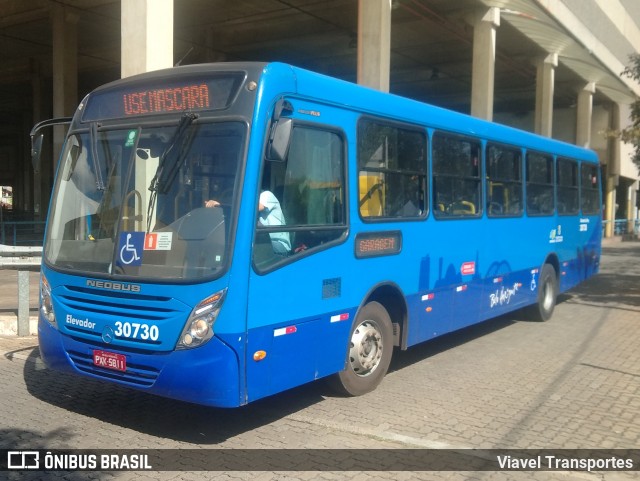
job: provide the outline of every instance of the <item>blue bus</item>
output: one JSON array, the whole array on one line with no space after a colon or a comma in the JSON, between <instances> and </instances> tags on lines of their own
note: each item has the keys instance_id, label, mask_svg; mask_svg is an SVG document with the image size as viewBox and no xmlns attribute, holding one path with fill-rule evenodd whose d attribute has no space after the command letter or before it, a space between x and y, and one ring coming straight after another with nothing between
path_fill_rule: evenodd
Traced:
<instances>
[{"instance_id":1,"label":"blue bus","mask_svg":"<svg viewBox=\"0 0 640 481\"><path fill-rule=\"evenodd\" d=\"M39 337L41 357L50 368L203 405L235 407L323 377L346 395L360 395L375 389L386 373L394 349L408 347L522 307L534 318L545 321L552 315L557 296L598 272L601 231L600 161L592 151L279 63L230 63L185 66L143 74L104 85L85 97L72 117L57 172L46 228L40 290ZM33 133L36 158L43 133L38 125Z\"/></svg>"}]
</instances>

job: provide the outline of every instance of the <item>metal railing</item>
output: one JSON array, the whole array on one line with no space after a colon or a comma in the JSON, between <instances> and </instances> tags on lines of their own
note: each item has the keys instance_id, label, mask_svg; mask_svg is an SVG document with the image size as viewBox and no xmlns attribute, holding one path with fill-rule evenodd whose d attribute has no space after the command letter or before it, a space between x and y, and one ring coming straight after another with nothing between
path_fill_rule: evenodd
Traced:
<instances>
[{"instance_id":1,"label":"metal railing","mask_svg":"<svg viewBox=\"0 0 640 481\"><path fill-rule=\"evenodd\" d=\"M0 269L13 269L18 270L18 303L17 332L18 336L25 336L29 335L29 294L30 290L29 285L29 271L39 270L42 256L42 246L16 246L0 245Z\"/></svg>"},{"instance_id":2,"label":"metal railing","mask_svg":"<svg viewBox=\"0 0 640 481\"><path fill-rule=\"evenodd\" d=\"M635 221L630 221L626 219L617 219L613 221L603 221L603 234L605 231L607 225L613 223L613 236L623 236L627 234L640 234L640 219L636 219Z\"/></svg>"},{"instance_id":3,"label":"metal railing","mask_svg":"<svg viewBox=\"0 0 640 481\"><path fill-rule=\"evenodd\" d=\"M45 221L5 221L0 224L0 244L5 245L20 246L42 246L45 227Z\"/></svg>"}]
</instances>

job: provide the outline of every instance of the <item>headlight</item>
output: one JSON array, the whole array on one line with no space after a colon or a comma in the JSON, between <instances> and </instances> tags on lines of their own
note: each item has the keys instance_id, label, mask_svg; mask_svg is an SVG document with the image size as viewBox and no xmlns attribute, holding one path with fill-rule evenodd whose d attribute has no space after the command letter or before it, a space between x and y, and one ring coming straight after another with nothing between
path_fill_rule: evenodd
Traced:
<instances>
[{"instance_id":1,"label":"headlight","mask_svg":"<svg viewBox=\"0 0 640 481\"><path fill-rule=\"evenodd\" d=\"M203 300L194 308L189 317L181 334L177 345L177 349L183 349L201 346L214 336L213 327L216 320L225 297L226 289L223 289Z\"/></svg>"},{"instance_id":2,"label":"headlight","mask_svg":"<svg viewBox=\"0 0 640 481\"><path fill-rule=\"evenodd\" d=\"M53 309L51 293L51 289L49 284L44 274L41 274L40 279L40 310L43 317L50 323L54 326L57 325Z\"/></svg>"}]
</instances>

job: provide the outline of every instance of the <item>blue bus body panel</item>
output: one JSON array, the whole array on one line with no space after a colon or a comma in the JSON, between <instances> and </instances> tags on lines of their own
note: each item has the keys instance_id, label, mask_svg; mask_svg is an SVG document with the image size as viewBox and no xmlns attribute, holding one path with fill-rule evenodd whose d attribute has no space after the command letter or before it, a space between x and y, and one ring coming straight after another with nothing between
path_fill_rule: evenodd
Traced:
<instances>
[{"instance_id":1,"label":"blue bus body panel","mask_svg":"<svg viewBox=\"0 0 640 481\"><path fill-rule=\"evenodd\" d=\"M62 334L40 317L38 329L40 349L40 355L47 366L60 371L83 375L101 381L108 381L156 395L206 405L224 407L235 407L243 404L239 382L242 378L237 356L233 349L217 337L198 349L161 353L156 352L142 353L90 343ZM93 366L93 349L107 350L127 357L127 373Z\"/></svg>"},{"instance_id":2,"label":"blue bus body panel","mask_svg":"<svg viewBox=\"0 0 640 481\"><path fill-rule=\"evenodd\" d=\"M292 317L290 321L272 326L258 327L250 330L248 336L249 342L248 353L262 350L266 352L266 357L263 361L257 362L247 358L248 402L333 374L344 368L346 356L346 345L355 309L344 309L339 312L324 314L311 318L298 318Z\"/></svg>"},{"instance_id":3,"label":"blue bus body panel","mask_svg":"<svg viewBox=\"0 0 640 481\"><path fill-rule=\"evenodd\" d=\"M116 283L120 288L123 284L140 286L140 293L135 293L111 290L114 284L104 280L101 288L87 287L87 282L96 279L62 274L43 267L43 273L51 284L53 304L58 326L54 328L40 314L39 335L41 354L44 361L50 367L118 383L154 394L202 404L231 407L243 404L241 358L244 354L245 330L238 333L225 331L225 327L238 327L236 318L244 313L244 302L234 310L235 296L228 296L219 315L215 337L199 348L175 350L178 338L192 309L199 301L224 287L227 280L221 279L211 284L178 286L165 284ZM127 369L123 372L95 366L93 360L93 350L101 350L125 356ZM158 327L158 340L141 340L142 328L138 327L136 338L134 325ZM118 323L131 325L128 337L118 336Z\"/></svg>"},{"instance_id":4,"label":"blue bus body panel","mask_svg":"<svg viewBox=\"0 0 640 481\"><path fill-rule=\"evenodd\" d=\"M598 271L602 223L599 215L490 218L484 212L476 219L435 219L432 211L423 219L402 222L391 220L373 223L361 219L357 199L359 177L356 139L358 119L365 115L421 126L429 137L438 129L566 157L599 165L594 152L513 129L277 63L266 65L257 87L257 103L253 113L231 270L220 279L193 285L142 283L139 295L89 287L87 277L67 275L42 266L51 287L58 328L40 318L39 329L42 358L51 367L121 384L155 394L213 406L237 406L340 371L346 366L350 329L360 309L375 288L387 285L400 292L407 319L391 319L403 328L400 344L404 348L537 302L539 274L545 262L557 264L560 292L566 291ZM326 248L291 261L266 273L257 273L251 258L255 232L256 204L266 134L276 101L282 98L292 101L294 121L340 132L346 144L348 217L345 235ZM214 328L215 338L199 348L174 350L191 310L203 299L223 289L228 291ZM355 235L399 230L403 239L400 253L356 260ZM152 324L158 327L158 339L116 338L105 345L105 330L117 328L116 322ZM95 348L125 355L130 372L122 373L93 366L92 353Z\"/></svg>"},{"instance_id":5,"label":"blue bus body panel","mask_svg":"<svg viewBox=\"0 0 640 481\"><path fill-rule=\"evenodd\" d=\"M263 275L251 271L248 313L249 353L262 349L269 354L257 364L247 357L247 382L250 401L317 378L345 367L350 324L374 286L393 284L404 296L408 313L406 347L537 302L537 278L543 265L548 259L557 258L560 291L564 291L597 271L598 243L580 254L585 239L599 235L600 225L597 216L591 217L588 232L580 230L577 217L540 217L487 219L486 214L471 220L435 220L432 215L418 222L364 222L359 216L357 201L349 203L350 235L346 242ZM364 113L428 126L430 132L437 128L597 163L594 153L531 134L356 86L287 66L269 65L273 72L283 69L295 73L297 91L286 96L294 106L293 119L310 122L301 112L318 112L317 124L344 130L348 141L349 191L358 192L358 175L355 140L357 119ZM356 260L354 238L356 232L373 232L399 229L402 233L402 252L396 255ZM329 299L323 298L321 288L326 281L341 285L340 293ZM338 330L327 318L341 311L350 317ZM330 83L331 99L316 100ZM564 239L553 232L566 232Z\"/></svg>"}]
</instances>

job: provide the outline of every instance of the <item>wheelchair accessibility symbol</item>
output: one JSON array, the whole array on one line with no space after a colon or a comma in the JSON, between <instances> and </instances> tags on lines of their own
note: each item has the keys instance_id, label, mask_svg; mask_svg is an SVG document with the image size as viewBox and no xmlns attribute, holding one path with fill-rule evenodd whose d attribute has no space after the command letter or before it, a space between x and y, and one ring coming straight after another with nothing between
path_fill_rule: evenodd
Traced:
<instances>
[{"instance_id":1,"label":"wheelchair accessibility symbol","mask_svg":"<svg viewBox=\"0 0 640 481\"><path fill-rule=\"evenodd\" d=\"M140 266L142 263L142 256L145 236L145 232L122 232L119 239L117 264L121 266Z\"/></svg>"}]
</instances>

